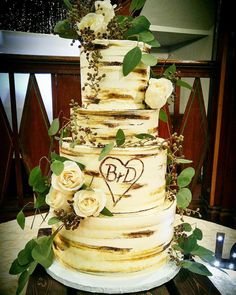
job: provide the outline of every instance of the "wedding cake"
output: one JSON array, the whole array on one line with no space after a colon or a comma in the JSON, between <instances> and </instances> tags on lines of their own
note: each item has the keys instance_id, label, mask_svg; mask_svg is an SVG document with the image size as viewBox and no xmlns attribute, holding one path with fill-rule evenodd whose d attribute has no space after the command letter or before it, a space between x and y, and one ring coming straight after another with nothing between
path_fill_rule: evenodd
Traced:
<instances>
[{"instance_id":1,"label":"wedding cake","mask_svg":"<svg viewBox=\"0 0 236 295\"><path fill-rule=\"evenodd\" d=\"M131 273L156 269L167 263L169 259L167 251L173 236L173 225L176 206L175 201L166 198L166 179L167 154L164 140L158 137L158 122L159 110L166 101L173 89L171 82L164 79L149 79L150 68L141 62L127 77L122 74L122 64L125 54L133 48L138 45L142 52L149 52L150 46L142 42L118 40L95 40L93 50L99 50L99 63L95 70L102 78L99 83L99 88L96 94L92 87L86 87L94 70L90 68L89 57L94 53L81 50L82 107L73 107L71 111L72 138L64 138L60 150L60 155L74 162L78 162L84 165L84 171L78 171L78 165L71 175L71 168L66 173L66 165L70 166L70 161L65 162L64 172L59 176L52 175L52 186L60 189L71 186L73 191L76 186L75 174L79 179L78 191L73 195L67 190L64 195L76 214L82 217L79 226L75 229L61 229L54 239L54 253L57 259L65 266L83 272L106 275ZM153 91L157 91L155 96L157 108L153 109L148 108L145 102ZM122 145L116 144L116 137L119 132L125 135L125 141ZM57 207L52 200L52 191L46 200L53 209ZM108 216L101 214L104 207L110 212L112 216ZM107 147L113 147L103 157L101 151ZM59 225L53 225L54 232ZM82 183L86 185L85 189L81 188Z\"/></svg>"}]
</instances>

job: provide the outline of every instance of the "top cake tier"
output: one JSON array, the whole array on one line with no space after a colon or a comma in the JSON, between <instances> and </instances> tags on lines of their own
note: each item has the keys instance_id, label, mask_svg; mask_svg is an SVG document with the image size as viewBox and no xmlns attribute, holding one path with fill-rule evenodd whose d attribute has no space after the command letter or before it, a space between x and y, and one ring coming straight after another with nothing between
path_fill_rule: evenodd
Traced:
<instances>
[{"instance_id":1,"label":"top cake tier","mask_svg":"<svg viewBox=\"0 0 236 295\"><path fill-rule=\"evenodd\" d=\"M139 46L142 52L149 52L151 47L143 42L124 40L94 40L94 50L90 51L86 51L82 48L80 57L81 77L82 101L82 105L88 109L99 110L116 110L145 109L144 98L147 87L150 74L150 67L140 62L134 70L126 76L123 75L122 68L124 57L128 51L137 46ZM95 57L96 63L93 62Z\"/></svg>"}]
</instances>

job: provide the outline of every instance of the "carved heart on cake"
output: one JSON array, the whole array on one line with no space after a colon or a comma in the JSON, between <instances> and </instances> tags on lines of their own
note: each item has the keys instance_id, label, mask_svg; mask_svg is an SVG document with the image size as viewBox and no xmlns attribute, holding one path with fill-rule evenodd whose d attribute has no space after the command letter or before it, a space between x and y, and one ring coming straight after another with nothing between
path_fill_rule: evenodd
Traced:
<instances>
[{"instance_id":1,"label":"carved heart on cake","mask_svg":"<svg viewBox=\"0 0 236 295\"><path fill-rule=\"evenodd\" d=\"M135 183L139 180L143 173L144 169L144 165L141 160L137 158L133 158L124 163L118 158L114 157L107 157L101 162L100 167L100 172L108 188L115 206L121 199L121 198L125 196Z\"/></svg>"}]
</instances>

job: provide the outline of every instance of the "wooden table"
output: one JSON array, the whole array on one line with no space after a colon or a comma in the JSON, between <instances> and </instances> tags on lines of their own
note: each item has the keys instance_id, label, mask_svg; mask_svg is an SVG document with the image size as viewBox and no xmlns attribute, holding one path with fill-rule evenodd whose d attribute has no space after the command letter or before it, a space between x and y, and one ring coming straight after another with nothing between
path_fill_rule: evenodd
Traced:
<instances>
[{"instance_id":1,"label":"wooden table","mask_svg":"<svg viewBox=\"0 0 236 295\"><path fill-rule=\"evenodd\" d=\"M211 294L236 295L236 271L227 270L228 276L218 270L211 279L203 276L191 273L186 270L181 270L174 279L159 287L143 292L136 293L136 294L177 295L191 295L200 294L198 295ZM9 275L8 271L11 263L15 258L19 250L22 249L26 242L38 233L40 227L48 227L47 224L40 225L42 218L38 215L35 220L33 229L31 231L30 227L33 217L26 217L26 227L24 231L21 230L15 221L12 221L0 224L0 281L0 295L11 295L15 294L17 283L17 277ZM24 293L27 295L66 295L92 294L85 292L76 290L65 286L51 278L42 267L39 266L31 277L27 288ZM201 245L206 247L214 251L215 245L215 240L216 232L222 232L226 233L224 247L223 256L227 256L231 247L236 241L236 230L231 229L220 225L190 217L186 217L185 221L198 226L203 231L204 235ZM177 224L179 221L178 215L176 222Z\"/></svg>"}]
</instances>

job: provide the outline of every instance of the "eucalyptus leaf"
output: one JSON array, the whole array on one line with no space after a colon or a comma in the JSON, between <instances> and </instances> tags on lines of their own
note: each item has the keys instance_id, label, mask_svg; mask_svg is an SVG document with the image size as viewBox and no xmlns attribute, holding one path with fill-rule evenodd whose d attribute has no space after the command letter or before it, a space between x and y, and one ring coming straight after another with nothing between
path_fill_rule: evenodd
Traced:
<instances>
[{"instance_id":1,"label":"eucalyptus leaf","mask_svg":"<svg viewBox=\"0 0 236 295\"><path fill-rule=\"evenodd\" d=\"M146 133L141 133L136 135L135 136L135 137L142 140L145 139L154 139L152 140L156 139L156 137L150 134Z\"/></svg>"},{"instance_id":2,"label":"eucalyptus leaf","mask_svg":"<svg viewBox=\"0 0 236 295\"><path fill-rule=\"evenodd\" d=\"M132 27L127 30L124 35L124 38L127 38L131 36L139 34L139 33L149 29L150 25L150 23L148 19L144 16L139 16L135 18L134 18L132 22L131 21Z\"/></svg>"},{"instance_id":3,"label":"eucalyptus leaf","mask_svg":"<svg viewBox=\"0 0 236 295\"><path fill-rule=\"evenodd\" d=\"M190 203L192 199L192 195L191 191L187 188L181 188L176 195L177 203L177 207L185 209L186 208L187 208Z\"/></svg>"},{"instance_id":4,"label":"eucalyptus leaf","mask_svg":"<svg viewBox=\"0 0 236 295\"><path fill-rule=\"evenodd\" d=\"M78 35L75 29L71 27L70 22L66 19L57 22L54 28L54 33L59 35L60 37L68 39L77 39L78 37Z\"/></svg>"},{"instance_id":5,"label":"eucalyptus leaf","mask_svg":"<svg viewBox=\"0 0 236 295\"><path fill-rule=\"evenodd\" d=\"M30 276L34 271L38 263L35 261L31 262L31 264L29 265L28 272Z\"/></svg>"},{"instance_id":6,"label":"eucalyptus leaf","mask_svg":"<svg viewBox=\"0 0 236 295\"><path fill-rule=\"evenodd\" d=\"M54 136L59 130L59 119L57 118L53 120L50 127L48 131L48 135L50 136Z\"/></svg>"},{"instance_id":7,"label":"eucalyptus leaf","mask_svg":"<svg viewBox=\"0 0 236 295\"><path fill-rule=\"evenodd\" d=\"M56 217L51 217L48 221L48 225L52 225L57 223L61 221Z\"/></svg>"},{"instance_id":8,"label":"eucalyptus leaf","mask_svg":"<svg viewBox=\"0 0 236 295\"><path fill-rule=\"evenodd\" d=\"M102 211L100 213L105 216L111 216L109 217L113 216L112 212L108 209L107 209L105 206Z\"/></svg>"},{"instance_id":9,"label":"eucalyptus leaf","mask_svg":"<svg viewBox=\"0 0 236 295\"><path fill-rule=\"evenodd\" d=\"M21 273L26 270L27 270L27 269L29 265L30 264L23 265L19 264L19 262L17 258L12 262L9 272L9 274L14 275Z\"/></svg>"},{"instance_id":10,"label":"eucalyptus leaf","mask_svg":"<svg viewBox=\"0 0 236 295\"><path fill-rule=\"evenodd\" d=\"M34 184L33 189L34 191L39 193L43 193L48 190L48 187L46 183L47 182L47 178L43 176L41 176L41 177L37 179L36 183Z\"/></svg>"},{"instance_id":11,"label":"eucalyptus leaf","mask_svg":"<svg viewBox=\"0 0 236 295\"><path fill-rule=\"evenodd\" d=\"M140 63L142 57L142 53L140 48L137 46L136 46L128 52L126 54L124 57L123 64L123 75L126 76L131 72L133 71L136 66Z\"/></svg>"},{"instance_id":12,"label":"eucalyptus leaf","mask_svg":"<svg viewBox=\"0 0 236 295\"><path fill-rule=\"evenodd\" d=\"M155 38L152 32L148 30L147 30L140 32L138 35L138 41L148 43L146 42L150 42L155 39Z\"/></svg>"},{"instance_id":13,"label":"eucalyptus leaf","mask_svg":"<svg viewBox=\"0 0 236 295\"><path fill-rule=\"evenodd\" d=\"M195 171L193 167L188 167L181 171L182 172L178 175L177 179L177 183L180 188L185 187L190 184L195 173Z\"/></svg>"},{"instance_id":14,"label":"eucalyptus leaf","mask_svg":"<svg viewBox=\"0 0 236 295\"><path fill-rule=\"evenodd\" d=\"M25 226L25 216L22 210L17 214L17 215L16 219L18 224L21 228L23 230Z\"/></svg>"},{"instance_id":15,"label":"eucalyptus leaf","mask_svg":"<svg viewBox=\"0 0 236 295\"><path fill-rule=\"evenodd\" d=\"M72 8L72 5L69 0L63 0L64 3L69 10L73 9Z\"/></svg>"},{"instance_id":16,"label":"eucalyptus leaf","mask_svg":"<svg viewBox=\"0 0 236 295\"><path fill-rule=\"evenodd\" d=\"M124 144L125 142L125 135L122 129L119 129L116 134L116 143L118 147Z\"/></svg>"},{"instance_id":17,"label":"eucalyptus leaf","mask_svg":"<svg viewBox=\"0 0 236 295\"><path fill-rule=\"evenodd\" d=\"M202 240L203 236L203 235L202 231L198 228L195 228L193 232L193 234L196 238L198 240Z\"/></svg>"},{"instance_id":18,"label":"eucalyptus leaf","mask_svg":"<svg viewBox=\"0 0 236 295\"><path fill-rule=\"evenodd\" d=\"M52 241L52 240L51 236L47 237L41 237L36 240L37 245L36 245L32 251L32 256L35 260L36 261L44 267L46 268L50 267L53 261Z\"/></svg>"},{"instance_id":19,"label":"eucalyptus leaf","mask_svg":"<svg viewBox=\"0 0 236 295\"><path fill-rule=\"evenodd\" d=\"M51 155L51 159L53 160L57 160L63 162L67 161L71 161L71 159L61 156L54 152L52 152ZM73 161L81 168L79 169L84 170L85 166L85 165L77 161Z\"/></svg>"},{"instance_id":20,"label":"eucalyptus leaf","mask_svg":"<svg viewBox=\"0 0 236 295\"><path fill-rule=\"evenodd\" d=\"M42 206L46 205L45 199L47 192L48 194L49 189L48 187L48 191L44 191L46 192L39 194L38 192L38 195L34 204L34 208L37 209L41 208Z\"/></svg>"},{"instance_id":21,"label":"eucalyptus leaf","mask_svg":"<svg viewBox=\"0 0 236 295\"><path fill-rule=\"evenodd\" d=\"M42 176L42 174L41 170L39 166L34 167L31 171L29 176L29 180L28 182L30 186L34 186L34 185L37 181L38 178Z\"/></svg>"},{"instance_id":22,"label":"eucalyptus leaf","mask_svg":"<svg viewBox=\"0 0 236 295\"><path fill-rule=\"evenodd\" d=\"M31 253L33 249L36 245L36 243L34 239L30 239L32 240L28 241L24 248L18 254L18 261L20 265L26 265L32 262L33 260Z\"/></svg>"},{"instance_id":23,"label":"eucalyptus leaf","mask_svg":"<svg viewBox=\"0 0 236 295\"><path fill-rule=\"evenodd\" d=\"M202 264L197 262L184 260L184 261L181 262L181 266L186 269L190 270L192 272L202 275L208 276L212 276L212 273Z\"/></svg>"},{"instance_id":24,"label":"eucalyptus leaf","mask_svg":"<svg viewBox=\"0 0 236 295\"><path fill-rule=\"evenodd\" d=\"M22 294L21 293L26 285L28 281L29 277L29 273L26 269L26 271L22 272L18 280L18 286L16 291L16 295Z\"/></svg>"},{"instance_id":25,"label":"eucalyptus leaf","mask_svg":"<svg viewBox=\"0 0 236 295\"><path fill-rule=\"evenodd\" d=\"M112 142L113 143L106 144L101 151L100 155L99 156L99 161L103 159L103 158L107 156L114 147L114 143Z\"/></svg>"},{"instance_id":26,"label":"eucalyptus leaf","mask_svg":"<svg viewBox=\"0 0 236 295\"><path fill-rule=\"evenodd\" d=\"M188 164L194 162L191 160L181 158L177 158L179 159L176 159L176 162L179 164Z\"/></svg>"},{"instance_id":27,"label":"eucalyptus leaf","mask_svg":"<svg viewBox=\"0 0 236 295\"><path fill-rule=\"evenodd\" d=\"M203 260L209 262L207 263L211 263L215 261L215 259L214 252L213 252L206 248L199 245L197 245L197 246L192 252L191 250L191 254L199 257Z\"/></svg>"},{"instance_id":28,"label":"eucalyptus leaf","mask_svg":"<svg viewBox=\"0 0 236 295\"><path fill-rule=\"evenodd\" d=\"M195 236L193 235L191 235L187 237L182 239L179 243L179 245L183 250L184 254L189 254L194 250L197 245L197 240Z\"/></svg>"},{"instance_id":29,"label":"eucalyptus leaf","mask_svg":"<svg viewBox=\"0 0 236 295\"><path fill-rule=\"evenodd\" d=\"M175 72L176 74L176 68L175 64L171 65L164 71L164 76L169 77L169 76L174 74Z\"/></svg>"},{"instance_id":30,"label":"eucalyptus leaf","mask_svg":"<svg viewBox=\"0 0 236 295\"><path fill-rule=\"evenodd\" d=\"M154 39L148 42L145 42L148 44L152 46L153 47L159 47L162 45L157 41L159 40Z\"/></svg>"},{"instance_id":31,"label":"eucalyptus leaf","mask_svg":"<svg viewBox=\"0 0 236 295\"><path fill-rule=\"evenodd\" d=\"M190 232L192 230L192 226L188 223L182 223L181 226L182 226L184 231L186 232Z\"/></svg>"},{"instance_id":32,"label":"eucalyptus leaf","mask_svg":"<svg viewBox=\"0 0 236 295\"><path fill-rule=\"evenodd\" d=\"M188 89L192 90L192 86L188 83L180 79L179 78L176 82L176 86L184 87Z\"/></svg>"},{"instance_id":33,"label":"eucalyptus leaf","mask_svg":"<svg viewBox=\"0 0 236 295\"><path fill-rule=\"evenodd\" d=\"M61 174L64 169L64 165L63 162L62 162L58 160L54 160L50 166L51 169L54 174L58 176Z\"/></svg>"},{"instance_id":34,"label":"eucalyptus leaf","mask_svg":"<svg viewBox=\"0 0 236 295\"><path fill-rule=\"evenodd\" d=\"M182 252L182 248L177 244L173 244L172 247L174 250Z\"/></svg>"},{"instance_id":35,"label":"eucalyptus leaf","mask_svg":"<svg viewBox=\"0 0 236 295\"><path fill-rule=\"evenodd\" d=\"M167 121L168 123L168 117L166 112L162 109L160 109L159 116L160 120L166 123Z\"/></svg>"},{"instance_id":36,"label":"eucalyptus leaf","mask_svg":"<svg viewBox=\"0 0 236 295\"><path fill-rule=\"evenodd\" d=\"M149 66L155 66L157 63L157 58L154 56L150 54L144 53L146 54L142 54L142 57L141 61L145 64Z\"/></svg>"},{"instance_id":37,"label":"eucalyptus leaf","mask_svg":"<svg viewBox=\"0 0 236 295\"><path fill-rule=\"evenodd\" d=\"M129 12L131 13L142 8L144 5L146 1L147 0L132 0L129 8Z\"/></svg>"}]
</instances>

